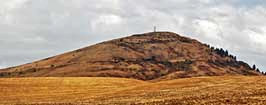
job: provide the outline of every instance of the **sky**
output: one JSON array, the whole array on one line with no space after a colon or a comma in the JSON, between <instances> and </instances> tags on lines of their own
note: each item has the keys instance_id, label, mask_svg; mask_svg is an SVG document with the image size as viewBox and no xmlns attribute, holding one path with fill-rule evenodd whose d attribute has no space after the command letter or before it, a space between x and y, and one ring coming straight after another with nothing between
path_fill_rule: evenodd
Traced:
<instances>
[{"instance_id":1,"label":"sky","mask_svg":"<svg viewBox=\"0 0 266 105\"><path fill-rule=\"evenodd\" d=\"M181 35L193 38L216 47L220 47L227 49L239 59L247 62L251 65L255 64L262 70L266 71L266 0L0 0L0 68L4 68L27 63L63 53L104 41L134 34L143 33L153 31L153 27L156 26L158 31L169 31L177 33Z\"/></svg>"}]
</instances>

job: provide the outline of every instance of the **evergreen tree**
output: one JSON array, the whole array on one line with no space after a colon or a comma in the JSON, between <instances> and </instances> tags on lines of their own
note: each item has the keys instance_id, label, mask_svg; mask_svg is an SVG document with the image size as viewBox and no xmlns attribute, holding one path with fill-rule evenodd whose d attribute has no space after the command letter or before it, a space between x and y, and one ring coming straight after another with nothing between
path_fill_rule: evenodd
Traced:
<instances>
[{"instance_id":1,"label":"evergreen tree","mask_svg":"<svg viewBox=\"0 0 266 105\"><path fill-rule=\"evenodd\" d=\"M259 68L257 68L256 71L259 72L260 72Z\"/></svg>"},{"instance_id":2,"label":"evergreen tree","mask_svg":"<svg viewBox=\"0 0 266 105\"><path fill-rule=\"evenodd\" d=\"M256 70L256 65L254 64L252 68L252 70Z\"/></svg>"},{"instance_id":3,"label":"evergreen tree","mask_svg":"<svg viewBox=\"0 0 266 105\"><path fill-rule=\"evenodd\" d=\"M236 60L237 60L236 56L234 56L233 59Z\"/></svg>"},{"instance_id":4,"label":"evergreen tree","mask_svg":"<svg viewBox=\"0 0 266 105\"><path fill-rule=\"evenodd\" d=\"M211 49L213 52L215 48L213 47L211 47Z\"/></svg>"},{"instance_id":5,"label":"evergreen tree","mask_svg":"<svg viewBox=\"0 0 266 105\"><path fill-rule=\"evenodd\" d=\"M207 44L207 47L210 48L210 46L211 45Z\"/></svg>"},{"instance_id":6,"label":"evergreen tree","mask_svg":"<svg viewBox=\"0 0 266 105\"><path fill-rule=\"evenodd\" d=\"M227 49L225 52L225 56L228 56L229 54Z\"/></svg>"}]
</instances>

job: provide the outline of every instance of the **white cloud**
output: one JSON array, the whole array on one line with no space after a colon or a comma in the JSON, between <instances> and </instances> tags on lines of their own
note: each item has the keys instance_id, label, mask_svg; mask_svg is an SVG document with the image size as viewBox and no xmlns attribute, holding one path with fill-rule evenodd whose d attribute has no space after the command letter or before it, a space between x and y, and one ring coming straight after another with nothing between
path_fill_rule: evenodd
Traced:
<instances>
[{"instance_id":1,"label":"white cloud","mask_svg":"<svg viewBox=\"0 0 266 105\"><path fill-rule=\"evenodd\" d=\"M105 15L99 16L99 18L94 21L92 22L94 22L93 25L97 26L97 24L101 24L110 25L117 24L121 23L122 19L120 16L115 15L111 14L112 15Z\"/></svg>"},{"instance_id":2,"label":"white cloud","mask_svg":"<svg viewBox=\"0 0 266 105\"><path fill-rule=\"evenodd\" d=\"M208 39L216 40L220 40L221 37L219 36L220 32L221 32L219 28L220 28L219 25L211 21L207 20L194 20L193 22L194 24L195 32L207 38Z\"/></svg>"}]
</instances>

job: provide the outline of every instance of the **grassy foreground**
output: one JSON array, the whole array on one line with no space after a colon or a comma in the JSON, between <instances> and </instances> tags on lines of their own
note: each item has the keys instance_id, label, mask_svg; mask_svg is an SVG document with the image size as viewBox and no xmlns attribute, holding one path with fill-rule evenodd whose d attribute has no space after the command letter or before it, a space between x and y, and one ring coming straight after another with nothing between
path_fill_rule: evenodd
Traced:
<instances>
[{"instance_id":1,"label":"grassy foreground","mask_svg":"<svg viewBox=\"0 0 266 105\"><path fill-rule=\"evenodd\" d=\"M40 78L6 78L0 79L0 104L30 104L49 105L47 104L56 105L74 105L78 104L91 105L104 104L108 105L112 104L121 105L129 104L136 105L162 105L169 104L167 105L196 104L266 104L266 77L225 76L220 77L202 77L181 79L157 82L156 83L141 81L132 79L112 78Z\"/></svg>"}]
</instances>

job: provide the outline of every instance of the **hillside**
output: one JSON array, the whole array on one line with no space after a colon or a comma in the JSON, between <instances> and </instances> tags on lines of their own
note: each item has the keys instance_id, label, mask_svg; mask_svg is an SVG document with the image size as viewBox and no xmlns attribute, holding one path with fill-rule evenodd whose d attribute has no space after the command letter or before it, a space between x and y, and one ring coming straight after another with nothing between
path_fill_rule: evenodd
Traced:
<instances>
[{"instance_id":1,"label":"hillside","mask_svg":"<svg viewBox=\"0 0 266 105\"><path fill-rule=\"evenodd\" d=\"M253 105L264 105L266 102L266 87L265 89L266 81L266 77L260 76L221 76L217 77L196 77L157 82L155 83L131 79L117 78L74 77L75 78L64 77L56 78L52 77L48 78L0 78L0 104L11 105L83 105L167 105L186 105L197 104L203 105L207 104L230 105L242 104Z\"/></svg>"},{"instance_id":2,"label":"hillside","mask_svg":"<svg viewBox=\"0 0 266 105\"><path fill-rule=\"evenodd\" d=\"M133 78L141 80L169 80L178 78L202 76L211 76L234 75L262 75L254 70L253 71L247 63L241 61L237 61L235 57L229 54L224 54L205 44L203 44L196 40L181 36L177 34L169 32L153 32L142 34L134 35L127 37L108 41L67 53L20 66L0 70L0 76L3 77L116 77Z\"/></svg>"}]
</instances>

